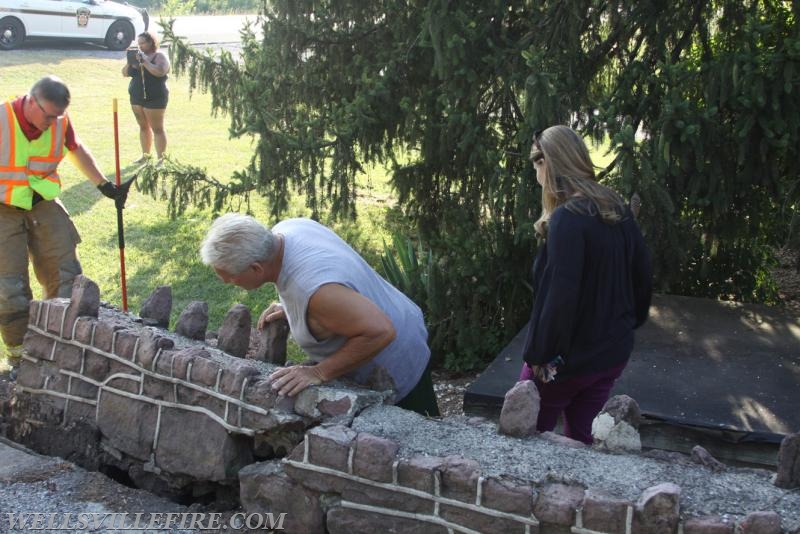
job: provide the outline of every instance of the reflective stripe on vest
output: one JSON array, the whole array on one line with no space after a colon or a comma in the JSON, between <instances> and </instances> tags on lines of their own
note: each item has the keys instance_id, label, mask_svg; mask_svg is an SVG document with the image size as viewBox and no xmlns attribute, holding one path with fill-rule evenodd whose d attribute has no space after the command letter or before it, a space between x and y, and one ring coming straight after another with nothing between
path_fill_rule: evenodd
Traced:
<instances>
[{"instance_id":1,"label":"reflective stripe on vest","mask_svg":"<svg viewBox=\"0 0 800 534\"><path fill-rule=\"evenodd\" d=\"M34 191L47 200L55 199L61 191L61 185L57 170L58 165L66 152L65 142L68 119L64 117L57 119L38 139L31 141L26 138L19 125L11 102L6 102L0 111L0 202L26 209L31 209Z\"/></svg>"}]
</instances>

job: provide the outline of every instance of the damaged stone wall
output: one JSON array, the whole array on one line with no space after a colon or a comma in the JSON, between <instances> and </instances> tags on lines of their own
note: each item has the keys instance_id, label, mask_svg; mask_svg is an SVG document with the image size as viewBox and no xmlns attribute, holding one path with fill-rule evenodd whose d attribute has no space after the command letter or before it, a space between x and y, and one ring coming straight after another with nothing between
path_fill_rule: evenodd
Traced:
<instances>
[{"instance_id":1,"label":"damaged stone wall","mask_svg":"<svg viewBox=\"0 0 800 534\"><path fill-rule=\"evenodd\" d=\"M336 383L307 389L294 400L274 395L266 378L274 366L258 361L234 357L203 341L189 339L146 324L134 316L98 306L95 286L84 278L76 283L72 298L32 303L25 357L20 366L10 426L12 438L46 454L58 455L94 469L112 468L126 474L137 486L176 496L197 496L228 489L247 512L286 514L284 528L292 533L369 534L376 532L597 534L601 533L768 534L800 531L800 436L791 435L782 451L780 476L765 470L735 468L674 453L611 454L549 433L518 437L498 434L497 424L478 418L431 419L382 403L385 395Z\"/></svg>"},{"instance_id":2,"label":"damaged stone wall","mask_svg":"<svg viewBox=\"0 0 800 534\"><path fill-rule=\"evenodd\" d=\"M145 326L133 316L99 306L95 284L82 277L76 284L71 298L32 302L24 356L19 368L10 434L13 439L43 453L61 456L93 469L114 469L125 474L138 486L173 495L201 492L203 487L219 484L237 487L237 471L255 460L283 456L302 440L306 429L330 418L352 418L363 406L382 402L382 394L366 390L325 387L309 389L293 399L275 394L267 378L274 366L267 363L233 357L202 342L193 341L156 327Z\"/></svg>"}]
</instances>

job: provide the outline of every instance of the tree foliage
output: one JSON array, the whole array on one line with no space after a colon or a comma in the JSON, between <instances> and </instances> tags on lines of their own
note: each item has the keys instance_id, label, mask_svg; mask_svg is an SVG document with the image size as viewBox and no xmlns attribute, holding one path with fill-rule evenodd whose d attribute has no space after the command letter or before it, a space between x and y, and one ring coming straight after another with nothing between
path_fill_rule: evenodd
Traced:
<instances>
[{"instance_id":1,"label":"tree foliage","mask_svg":"<svg viewBox=\"0 0 800 534\"><path fill-rule=\"evenodd\" d=\"M427 311L434 352L455 367L468 367L493 354L527 319L531 293L526 281L536 247L531 225L539 210L539 193L527 156L533 130L557 123L568 124L598 142L606 142L615 159L600 175L625 196L637 191L644 200L642 224L655 255L658 288L668 292L761 301L773 297L768 271L771 247L787 237L788 219L798 211L797 176L792 166L798 151L800 56L797 7L794 2L733 0L622 1L420 0L412 1L266 0L256 25L243 29L241 58L192 50L165 29L176 73L190 76L192 85L211 92L214 110L230 115L232 136L251 134L257 139L251 165L233 175L237 190L267 197L273 219L284 213L293 194L302 193L313 216L356 217L356 179L366 165L379 164L389 168L401 208L415 228L414 236L437 278L418 299Z\"/></svg>"}]
</instances>

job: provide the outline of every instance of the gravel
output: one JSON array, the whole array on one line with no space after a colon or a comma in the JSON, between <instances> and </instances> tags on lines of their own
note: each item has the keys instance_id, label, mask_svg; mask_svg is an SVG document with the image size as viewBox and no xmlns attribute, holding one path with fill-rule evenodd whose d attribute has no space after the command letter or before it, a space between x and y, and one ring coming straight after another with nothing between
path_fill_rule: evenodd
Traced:
<instances>
[{"instance_id":1,"label":"gravel","mask_svg":"<svg viewBox=\"0 0 800 534\"><path fill-rule=\"evenodd\" d=\"M453 417L438 421L424 418L414 413L387 406L378 406L367 409L353 421L352 429L393 439L401 445L400 454L405 457L417 455L441 456L456 455L475 460L480 464L482 476L509 475L535 484L550 481L572 482L608 495L635 502L645 489L662 483L671 482L681 487L681 511L688 517L716 515L741 521L747 513L758 511L775 511L781 516L784 530L800 529L800 491L781 490L772 484L773 472L761 469L730 467L716 474L707 468L693 463L687 458L677 461L678 455L672 453L667 461L636 454L610 454L587 448L573 449L534 437L527 439L514 438L498 434L494 423L479 418Z\"/></svg>"}]
</instances>

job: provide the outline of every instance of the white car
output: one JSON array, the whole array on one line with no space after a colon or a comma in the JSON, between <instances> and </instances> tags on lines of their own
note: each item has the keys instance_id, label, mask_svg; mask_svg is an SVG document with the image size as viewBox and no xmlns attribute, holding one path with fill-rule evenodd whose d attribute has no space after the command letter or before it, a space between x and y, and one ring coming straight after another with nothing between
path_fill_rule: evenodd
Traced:
<instances>
[{"instance_id":1,"label":"white car","mask_svg":"<svg viewBox=\"0 0 800 534\"><path fill-rule=\"evenodd\" d=\"M0 0L0 50L9 50L18 47L27 38L51 38L98 42L103 42L110 50L123 50L130 46L137 35L147 29L149 22L147 11L130 5L107 0Z\"/></svg>"}]
</instances>

